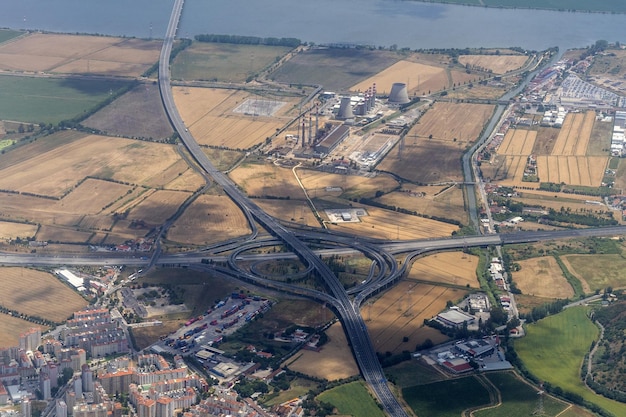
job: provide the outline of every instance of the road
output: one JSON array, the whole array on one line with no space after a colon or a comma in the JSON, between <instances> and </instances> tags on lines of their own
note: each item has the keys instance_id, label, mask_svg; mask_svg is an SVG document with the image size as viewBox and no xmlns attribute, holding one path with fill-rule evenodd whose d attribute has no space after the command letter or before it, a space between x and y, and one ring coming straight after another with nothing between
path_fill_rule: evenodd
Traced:
<instances>
[{"instance_id":1,"label":"road","mask_svg":"<svg viewBox=\"0 0 626 417\"><path fill-rule=\"evenodd\" d=\"M334 299L332 304L341 319L363 377L372 388L386 412L393 416L408 416L387 385L382 368L376 355L364 322L359 312L355 310L343 286L325 263L307 246L292 233L243 195L232 181L214 167L186 127L175 105L170 82L169 60L184 2L183 0L175 0L163 44L159 60L159 87L163 104L170 120L185 146L196 161L240 208L246 215L250 215L294 252L306 266L312 266L328 288Z\"/></svg>"}]
</instances>

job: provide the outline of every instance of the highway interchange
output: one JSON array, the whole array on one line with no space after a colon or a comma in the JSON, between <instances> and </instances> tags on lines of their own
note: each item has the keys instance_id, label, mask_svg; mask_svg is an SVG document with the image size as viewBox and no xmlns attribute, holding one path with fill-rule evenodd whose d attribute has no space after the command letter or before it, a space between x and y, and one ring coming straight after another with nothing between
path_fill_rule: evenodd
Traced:
<instances>
[{"instance_id":1,"label":"highway interchange","mask_svg":"<svg viewBox=\"0 0 626 417\"><path fill-rule=\"evenodd\" d=\"M211 180L223 188L224 192L237 204L253 225L252 218L274 236L260 240L255 232L244 241L231 241L207 251L172 255L161 253L158 241L152 259L138 258L132 254L122 255L110 251L76 256L0 253L0 263L4 265L91 265L114 264L148 268L154 265L182 265L196 269L209 269L214 273L228 275L276 289L306 296L330 306L341 320L357 363L364 378L370 386L387 414L391 416L408 416L389 388L360 312L360 307L364 300L391 285L401 278L413 258L431 251L540 241L577 237L626 235L626 227L530 232L501 235L496 234L408 241L379 241L332 233L324 230L305 229L291 230L267 214L240 192L236 185L224 174L216 169L188 131L175 105L170 82L170 55L185 0L175 0L159 60L159 86L162 100L167 113L182 142L196 162L205 171L204 176L207 182ZM277 259L295 256L322 281L327 291L323 292L275 282L253 274L238 266L240 260ZM368 279L348 292L329 268L321 259L320 254L362 253L373 261ZM261 254L246 254L247 251L283 243L292 253ZM314 251L305 242L320 242L327 248ZM204 263L206 259L228 264L229 268ZM406 257L399 265L395 258L402 254ZM472 221L476 224L475 199ZM469 158L464 158L463 163L469 165ZM163 225L161 233L167 230L168 225ZM466 177L466 184L473 180ZM474 196L473 189L467 194Z\"/></svg>"}]
</instances>

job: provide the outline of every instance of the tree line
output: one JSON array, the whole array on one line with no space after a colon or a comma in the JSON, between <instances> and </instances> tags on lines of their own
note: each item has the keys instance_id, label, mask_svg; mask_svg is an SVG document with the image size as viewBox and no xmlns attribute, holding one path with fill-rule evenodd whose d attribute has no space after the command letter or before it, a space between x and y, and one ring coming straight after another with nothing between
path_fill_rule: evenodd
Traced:
<instances>
[{"instance_id":1,"label":"tree line","mask_svg":"<svg viewBox=\"0 0 626 417\"><path fill-rule=\"evenodd\" d=\"M234 44L259 45L276 46L285 46L294 48L301 45L301 40L296 38L284 38L267 37L265 38L253 36L227 35L220 34L203 34L195 36L195 40L201 42L225 43Z\"/></svg>"}]
</instances>

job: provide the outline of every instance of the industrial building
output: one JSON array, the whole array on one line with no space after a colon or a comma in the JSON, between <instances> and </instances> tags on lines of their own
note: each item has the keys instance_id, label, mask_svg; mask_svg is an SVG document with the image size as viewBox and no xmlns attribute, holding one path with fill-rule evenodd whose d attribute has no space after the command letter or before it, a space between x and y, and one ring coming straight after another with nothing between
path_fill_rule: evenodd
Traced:
<instances>
[{"instance_id":1,"label":"industrial building","mask_svg":"<svg viewBox=\"0 0 626 417\"><path fill-rule=\"evenodd\" d=\"M323 155L327 155L340 143L349 136L350 127L344 124L343 124L336 127L329 132L315 147L316 152Z\"/></svg>"}]
</instances>

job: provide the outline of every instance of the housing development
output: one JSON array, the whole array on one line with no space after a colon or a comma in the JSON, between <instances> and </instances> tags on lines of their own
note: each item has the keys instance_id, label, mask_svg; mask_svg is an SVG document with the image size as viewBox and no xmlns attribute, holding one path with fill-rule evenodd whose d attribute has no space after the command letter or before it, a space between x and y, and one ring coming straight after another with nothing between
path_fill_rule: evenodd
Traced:
<instances>
[{"instance_id":1,"label":"housing development","mask_svg":"<svg viewBox=\"0 0 626 417\"><path fill-rule=\"evenodd\" d=\"M371 416L626 416L626 394L623 326L626 298L626 49L617 41L598 40L580 49L535 51L517 47L416 50L355 44L316 44L297 39L214 34L183 35L178 29L185 2L174 0L163 40L0 29L0 416L48 417Z\"/></svg>"}]
</instances>

